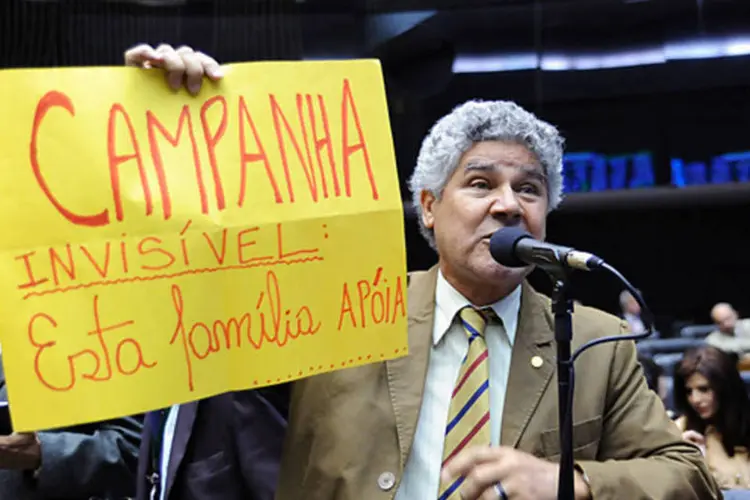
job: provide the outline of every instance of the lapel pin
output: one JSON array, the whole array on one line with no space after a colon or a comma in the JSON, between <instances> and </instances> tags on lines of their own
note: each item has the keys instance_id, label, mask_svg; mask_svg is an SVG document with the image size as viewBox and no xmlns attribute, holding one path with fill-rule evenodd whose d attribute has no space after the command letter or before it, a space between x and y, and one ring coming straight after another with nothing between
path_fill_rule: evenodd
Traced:
<instances>
[{"instance_id":1,"label":"lapel pin","mask_svg":"<svg viewBox=\"0 0 750 500\"><path fill-rule=\"evenodd\" d=\"M531 365L535 368L539 368L543 365L543 361L542 357L536 355L531 358Z\"/></svg>"}]
</instances>

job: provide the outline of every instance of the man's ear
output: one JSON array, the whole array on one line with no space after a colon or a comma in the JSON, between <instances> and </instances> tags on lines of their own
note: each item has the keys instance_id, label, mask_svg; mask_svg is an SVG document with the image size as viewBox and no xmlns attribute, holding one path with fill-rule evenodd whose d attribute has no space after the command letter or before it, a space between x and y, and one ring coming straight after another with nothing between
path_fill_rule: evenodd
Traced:
<instances>
[{"instance_id":1,"label":"man's ear","mask_svg":"<svg viewBox=\"0 0 750 500\"><path fill-rule=\"evenodd\" d=\"M437 200L433 193L427 190L422 190L420 196L420 202L422 209L422 214L421 214L423 225L429 229L433 229L434 225L434 211Z\"/></svg>"}]
</instances>

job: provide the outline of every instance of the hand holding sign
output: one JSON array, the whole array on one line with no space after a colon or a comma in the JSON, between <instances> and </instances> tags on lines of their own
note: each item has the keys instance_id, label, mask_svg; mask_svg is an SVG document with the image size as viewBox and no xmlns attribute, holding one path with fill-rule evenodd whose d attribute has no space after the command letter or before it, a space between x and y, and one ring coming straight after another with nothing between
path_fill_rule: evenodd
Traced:
<instances>
[{"instance_id":1,"label":"hand holding sign","mask_svg":"<svg viewBox=\"0 0 750 500\"><path fill-rule=\"evenodd\" d=\"M207 76L215 81L223 77L223 72L217 62L209 56L201 52L197 52L185 45L176 50L167 44L162 44L155 48L146 44L141 44L126 51L124 57L126 66L140 67L145 69L156 68L163 68L166 72L167 81L173 90L178 90L185 81L188 90L195 95L201 90L203 76Z\"/></svg>"},{"instance_id":2,"label":"hand holding sign","mask_svg":"<svg viewBox=\"0 0 750 500\"><path fill-rule=\"evenodd\" d=\"M0 325L14 429L25 432L130 415L224 392L275 384L329 371L398 357L407 354L403 210L391 139L382 75L377 61L260 63L232 65L231 77L205 83L198 97L167 91L162 73L120 67L0 71L0 94L18 96L1 104L6 121L0 137L0 221L7 235L0 244L0 303L6 307ZM171 67L170 78L199 77L192 63L202 60L204 73L214 64L191 50L141 47L128 52L130 65Z\"/></svg>"},{"instance_id":3,"label":"hand holding sign","mask_svg":"<svg viewBox=\"0 0 750 500\"><path fill-rule=\"evenodd\" d=\"M0 436L0 469L29 470L35 470L39 468L41 464L41 445L35 433L11 433L13 434Z\"/></svg>"}]
</instances>

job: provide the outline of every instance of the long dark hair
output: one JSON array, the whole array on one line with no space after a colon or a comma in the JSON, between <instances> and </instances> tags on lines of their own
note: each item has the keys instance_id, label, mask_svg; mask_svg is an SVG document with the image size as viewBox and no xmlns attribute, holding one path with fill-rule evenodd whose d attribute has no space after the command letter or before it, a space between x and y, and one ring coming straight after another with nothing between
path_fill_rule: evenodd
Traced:
<instances>
[{"instance_id":1,"label":"long dark hair","mask_svg":"<svg viewBox=\"0 0 750 500\"><path fill-rule=\"evenodd\" d=\"M750 449L750 399L736 365L736 357L710 346L702 346L686 351L674 374L674 391L676 408L687 418L686 429L694 430L704 435L707 425L712 424L720 435L726 452L730 456L734 456L736 446L743 446ZM693 374L699 374L706 378L714 394L716 410L710 422L704 421L688 402L686 383Z\"/></svg>"}]
</instances>

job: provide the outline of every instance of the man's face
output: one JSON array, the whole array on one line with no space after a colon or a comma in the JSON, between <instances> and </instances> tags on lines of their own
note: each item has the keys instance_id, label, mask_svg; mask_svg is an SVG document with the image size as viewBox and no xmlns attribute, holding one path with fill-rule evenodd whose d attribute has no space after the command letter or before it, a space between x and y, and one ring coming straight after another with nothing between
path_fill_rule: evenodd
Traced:
<instances>
[{"instance_id":1,"label":"man's face","mask_svg":"<svg viewBox=\"0 0 750 500\"><path fill-rule=\"evenodd\" d=\"M634 315L640 315L641 311L640 306L633 296L628 296L626 300L626 306L625 308L627 313Z\"/></svg>"},{"instance_id":2,"label":"man's face","mask_svg":"<svg viewBox=\"0 0 750 500\"><path fill-rule=\"evenodd\" d=\"M718 328L722 333L729 334L734 334L735 325L738 318L736 311L732 308L727 306L717 306L713 312L713 318Z\"/></svg>"},{"instance_id":3,"label":"man's face","mask_svg":"<svg viewBox=\"0 0 750 500\"><path fill-rule=\"evenodd\" d=\"M543 169L535 155L524 146L514 142L498 141L477 142L461 157L458 167L449 180L439 201L429 192L422 192L423 223L434 231L442 271L448 281L459 291L477 305L485 305L496 301L517 287L529 272L531 268L504 268L492 258L489 251L489 239L495 231L507 226L520 226L537 239L544 240L548 202L546 177Z\"/></svg>"}]
</instances>

